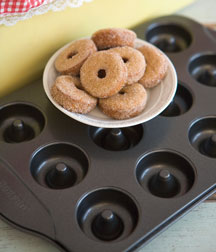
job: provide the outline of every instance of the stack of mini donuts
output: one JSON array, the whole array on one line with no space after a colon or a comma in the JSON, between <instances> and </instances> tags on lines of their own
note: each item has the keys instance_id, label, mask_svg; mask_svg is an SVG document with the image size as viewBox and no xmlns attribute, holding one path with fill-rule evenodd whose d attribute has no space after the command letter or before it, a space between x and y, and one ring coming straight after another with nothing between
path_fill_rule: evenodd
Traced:
<instances>
[{"instance_id":1,"label":"stack of mini donuts","mask_svg":"<svg viewBox=\"0 0 216 252\"><path fill-rule=\"evenodd\" d=\"M91 38L77 40L73 42L59 54L55 61L55 68L59 74L54 84L51 89L51 95L56 102L67 110L72 112L86 114L93 110L98 105L101 111L108 116L115 119L126 119L134 117L138 115L144 110L147 100L147 95L146 88L153 88L165 78L168 66L166 58L158 49L150 45L144 45L135 49L136 34L132 31L127 29L113 28L100 30L94 33Z\"/></svg>"}]
</instances>

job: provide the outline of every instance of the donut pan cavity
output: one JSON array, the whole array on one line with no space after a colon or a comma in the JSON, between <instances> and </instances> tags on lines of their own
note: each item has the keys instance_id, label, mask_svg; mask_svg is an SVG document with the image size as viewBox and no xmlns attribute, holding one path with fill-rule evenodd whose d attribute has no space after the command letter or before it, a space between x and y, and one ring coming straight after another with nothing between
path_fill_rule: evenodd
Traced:
<instances>
[{"instance_id":1,"label":"donut pan cavity","mask_svg":"<svg viewBox=\"0 0 216 252\"><path fill-rule=\"evenodd\" d=\"M156 45L164 51L175 65L178 76L178 87L175 97L165 111L155 118L145 123L128 128L112 129L97 128L82 124L66 116L55 108L46 97L40 80L0 100L0 214L3 219L21 229L49 240L62 251L87 252L90 248L94 251L136 251L158 234L166 227L214 192L216 180L216 117L215 113L216 81L216 34L192 20L179 16L165 16L139 25L133 28L139 38L144 39Z\"/></svg>"}]
</instances>

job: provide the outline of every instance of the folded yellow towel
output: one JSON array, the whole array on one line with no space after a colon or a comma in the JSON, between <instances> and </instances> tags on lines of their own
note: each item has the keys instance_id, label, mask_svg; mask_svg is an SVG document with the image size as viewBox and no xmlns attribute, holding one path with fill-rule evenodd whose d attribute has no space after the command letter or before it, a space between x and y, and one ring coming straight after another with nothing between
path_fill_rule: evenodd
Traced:
<instances>
[{"instance_id":1,"label":"folded yellow towel","mask_svg":"<svg viewBox=\"0 0 216 252\"><path fill-rule=\"evenodd\" d=\"M91 35L96 29L111 27L121 27L128 28L149 18L172 13L195 0L183 0L179 1L167 0L162 1L158 0L95 0L78 8L68 8L60 12L51 12L23 21L18 22L15 26L0 26L0 97L40 77L41 76L45 65L51 55L60 47L71 40L81 37Z\"/></svg>"}]
</instances>

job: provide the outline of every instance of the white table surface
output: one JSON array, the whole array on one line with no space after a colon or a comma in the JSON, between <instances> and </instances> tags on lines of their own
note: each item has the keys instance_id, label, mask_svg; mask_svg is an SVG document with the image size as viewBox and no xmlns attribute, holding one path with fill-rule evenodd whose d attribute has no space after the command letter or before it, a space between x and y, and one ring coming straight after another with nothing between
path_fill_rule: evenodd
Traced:
<instances>
[{"instance_id":1,"label":"white table surface","mask_svg":"<svg viewBox=\"0 0 216 252\"><path fill-rule=\"evenodd\" d=\"M145 246L138 251L140 252L195 252L216 252L216 242L215 238L216 234L216 200L213 199L202 203L163 232L157 237ZM42 239L15 229L4 222L0 220L0 252L13 252L11 251L20 252L58 252L60 251L48 242ZM179 11L178 13L194 19L203 23L216 23L216 0L198 0L193 4Z\"/></svg>"}]
</instances>

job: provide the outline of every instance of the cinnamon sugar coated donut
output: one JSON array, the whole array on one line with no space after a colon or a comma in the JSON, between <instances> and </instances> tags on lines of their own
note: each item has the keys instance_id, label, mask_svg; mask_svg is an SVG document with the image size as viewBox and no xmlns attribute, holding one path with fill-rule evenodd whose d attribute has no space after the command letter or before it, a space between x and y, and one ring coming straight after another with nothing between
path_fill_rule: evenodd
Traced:
<instances>
[{"instance_id":1,"label":"cinnamon sugar coated donut","mask_svg":"<svg viewBox=\"0 0 216 252\"><path fill-rule=\"evenodd\" d=\"M144 109L147 101L147 93L145 89L142 85L138 83L133 83L135 84L125 86L119 93L111 97L104 99L99 99L99 106L103 113L110 117L114 118L115 119L126 119L134 117L141 113Z\"/></svg>"},{"instance_id":2,"label":"cinnamon sugar coated donut","mask_svg":"<svg viewBox=\"0 0 216 252\"><path fill-rule=\"evenodd\" d=\"M97 49L94 43L91 39L79 39L81 40L76 40L60 53L55 62L55 66L56 70L62 74L67 74L78 75L80 70L80 68L84 62L90 55L96 51L97 51Z\"/></svg>"},{"instance_id":3,"label":"cinnamon sugar coated donut","mask_svg":"<svg viewBox=\"0 0 216 252\"><path fill-rule=\"evenodd\" d=\"M97 103L97 99L91 96L84 91L77 88L75 85L71 76L65 76L64 75L57 77L57 78L54 84L51 89L51 94L53 98L56 102L67 110L72 112L85 114L88 113L95 108Z\"/></svg>"},{"instance_id":4,"label":"cinnamon sugar coated donut","mask_svg":"<svg viewBox=\"0 0 216 252\"><path fill-rule=\"evenodd\" d=\"M127 68L119 54L107 51L100 51L93 54L86 60L81 68L80 73L80 77L83 88L90 94L95 97L101 98L105 98L111 96L115 94L123 87L126 82L127 78Z\"/></svg>"},{"instance_id":5,"label":"cinnamon sugar coated donut","mask_svg":"<svg viewBox=\"0 0 216 252\"><path fill-rule=\"evenodd\" d=\"M167 60L163 54L156 47L149 45L145 45L137 49L144 55L146 62L147 65L146 70L144 76L138 81L146 88L151 88L157 85L165 78L167 71L168 67L168 63Z\"/></svg>"},{"instance_id":6,"label":"cinnamon sugar coated donut","mask_svg":"<svg viewBox=\"0 0 216 252\"><path fill-rule=\"evenodd\" d=\"M123 47L118 47L108 50L110 51L118 53L122 58L126 65L128 71L127 84L131 84L136 82L141 79L144 74L146 66L145 58L141 52L131 47L125 46Z\"/></svg>"},{"instance_id":7,"label":"cinnamon sugar coated donut","mask_svg":"<svg viewBox=\"0 0 216 252\"><path fill-rule=\"evenodd\" d=\"M97 47L99 50L104 49L121 46L127 46L134 47L135 40L137 36L136 37L136 33L130 30L121 28L110 28L106 29L102 29L97 31L92 35L92 39L95 43Z\"/></svg>"}]
</instances>

